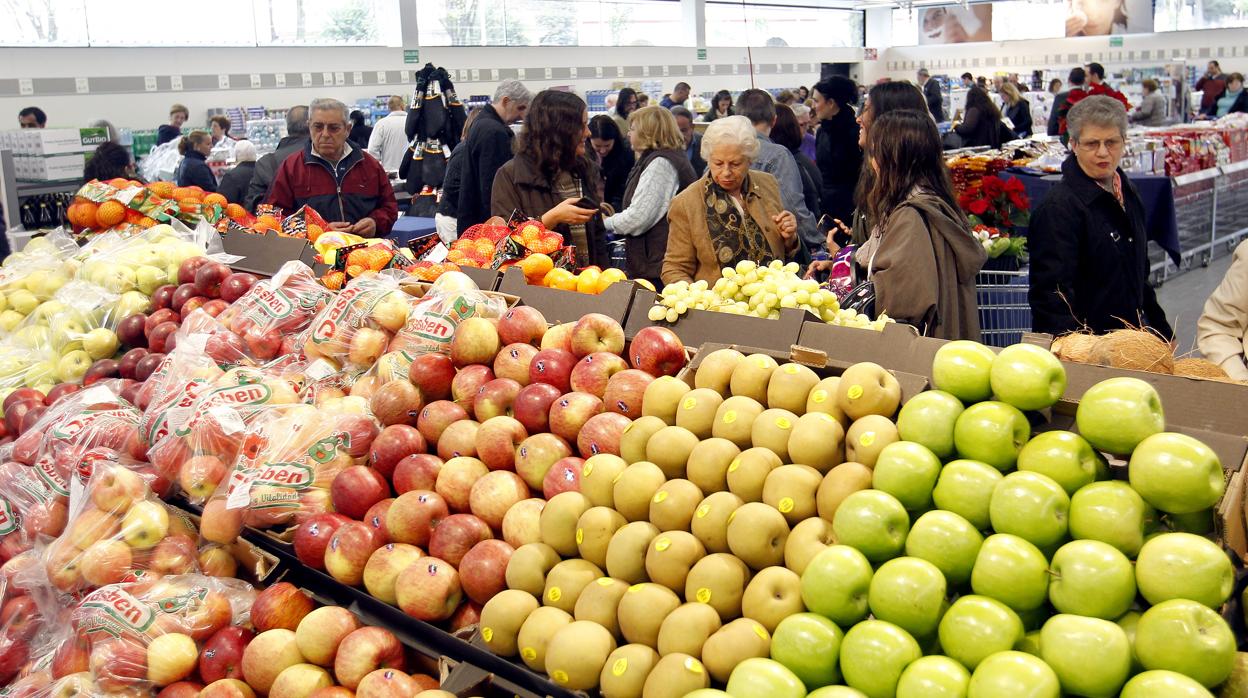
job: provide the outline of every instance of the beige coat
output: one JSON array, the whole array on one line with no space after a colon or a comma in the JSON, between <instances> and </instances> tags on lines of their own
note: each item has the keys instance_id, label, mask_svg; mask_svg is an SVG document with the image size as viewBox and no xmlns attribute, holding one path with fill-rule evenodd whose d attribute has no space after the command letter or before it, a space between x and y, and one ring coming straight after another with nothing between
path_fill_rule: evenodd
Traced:
<instances>
[{"instance_id":1,"label":"beige coat","mask_svg":"<svg viewBox=\"0 0 1248 698\"><path fill-rule=\"evenodd\" d=\"M1240 243L1235 251L1233 262L1221 283L1207 301L1197 325L1197 349L1209 360L1218 365L1232 378L1238 380L1248 380L1248 366L1245 362L1245 351L1248 346L1248 241Z\"/></svg>"}]
</instances>

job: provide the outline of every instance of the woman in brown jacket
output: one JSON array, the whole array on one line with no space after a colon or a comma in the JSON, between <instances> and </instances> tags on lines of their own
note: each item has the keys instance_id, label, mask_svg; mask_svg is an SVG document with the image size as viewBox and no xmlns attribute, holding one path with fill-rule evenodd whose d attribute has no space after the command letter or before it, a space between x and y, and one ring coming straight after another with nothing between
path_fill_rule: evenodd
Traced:
<instances>
[{"instance_id":1,"label":"woman in brown jacket","mask_svg":"<svg viewBox=\"0 0 1248 698\"><path fill-rule=\"evenodd\" d=\"M792 261L798 252L797 226L795 214L784 210L776 179L769 174L749 169L760 148L754 127L745 116L730 116L714 120L703 135L701 154L708 164L707 174L686 188L672 200L668 215L669 225L667 249L662 271L662 281L667 284L683 281L705 280L711 284L720 277L721 269L747 259L762 264L773 260Z\"/></svg>"},{"instance_id":2,"label":"woman in brown jacket","mask_svg":"<svg viewBox=\"0 0 1248 698\"><path fill-rule=\"evenodd\" d=\"M878 222L867 241L855 251L855 262L875 287L875 314L886 314L898 321L916 326L924 335L946 339L981 339L974 277L986 259L986 251L971 235L967 219L956 204L951 179L943 161L940 136L928 112L901 110L881 115L873 124L868 137L867 155L874 177L865 198L870 219Z\"/></svg>"},{"instance_id":3,"label":"woman in brown jacket","mask_svg":"<svg viewBox=\"0 0 1248 698\"><path fill-rule=\"evenodd\" d=\"M577 266L596 265L605 269L610 263L604 227L599 207L598 168L586 155L585 145L589 135L587 106L581 98L571 93L546 90L535 96L528 109L522 131L516 142L516 156L497 171L491 194L491 214L507 219L516 214L540 219L546 228L559 232L567 244L575 246Z\"/></svg>"}]
</instances>

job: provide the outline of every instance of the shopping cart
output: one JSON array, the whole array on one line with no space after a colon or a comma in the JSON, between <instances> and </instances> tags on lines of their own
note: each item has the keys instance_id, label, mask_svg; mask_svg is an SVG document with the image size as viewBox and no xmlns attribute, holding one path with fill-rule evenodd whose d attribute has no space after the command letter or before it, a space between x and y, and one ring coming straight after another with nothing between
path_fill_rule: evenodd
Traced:
<instances>
[{"instance_id":1,"label":"shopping cart","mask_svg":"<svg viewBox=\"0 0 1248 698\"><path fill-rule=\"evenodd\" d=\"M976 298L979 309L982 342L990 346L1003 347L1021 342L1023 333L1031 331L1032 322L1031 311L1028 299L1029 280L1027 268L1019 270L985 270L978 273L976 279Z\"/></svg>"},{"instance_id":2,"label":"shopping cart","mask_svg":"<svg viewBox=\"0 0 1248 698\"><path fill-rule=\"evenodd\" d=\"M615 237L611 236L608 240L608 244L610 259L610 266L624 271L626 262L625 237Z\"/></svg>"}]
</instances>

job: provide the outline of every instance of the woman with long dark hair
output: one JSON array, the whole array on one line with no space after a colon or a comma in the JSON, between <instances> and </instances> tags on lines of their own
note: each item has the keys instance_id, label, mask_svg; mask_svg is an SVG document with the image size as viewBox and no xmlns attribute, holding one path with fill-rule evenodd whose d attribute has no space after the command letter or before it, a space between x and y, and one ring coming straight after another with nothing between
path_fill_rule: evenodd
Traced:
<instances>
[{"instance_id":1,"label":"woman with long dark hair","mask_svg":"<svg viewBox=\"0 0 1248 698\"><path fill-rule=\"evenodd\" d=\"M604 228L596 196L599 177L598 167L586 156L586 143L590 135L586 102L573 93L546 90L539 93L529 106L513 159L500 168L494 179L491 197L491 214L510 219L513 213L540 219L547 228L559 232L567 244L575 245L577 263L582 266L591 264L606 267L609 261Z\"/></svg>"},{"instance_id":2,"label":"woman with long dark hair","mask_svg":"<svg viewBox=\"0 0 1248 698\"><path fill-rule=\"evenodd\" d=\"M974 279L986 258L986 252L970 233L968 221L957 205L952 182L944 162L939 132L929 113L901 109L876 118L868 137L867 158L874 175L865 203L869 215L876 223L868 240L853 254L861 278L873 282L875 294L875 312L918 327L925 335L947 339L980 339Z\"/></svg>"},{"instance_id":3,"label":"woman with long dark hair","mask_svg":"<svg viewBox=\"0 0 1248 698\"><path fill-rule=\"evenodd\" d=\"M124 147L111 141L106 141L98 146L84 167L84 183L92 180L105 181L116 178L137 179L135 167L128 150Z\"/></svg>"},{"instance_id":4,"label":"woman with long dark hair","mask_svg":"<svg viewBox=\"0 0 1248 698\"><path fill-rule=\"evenodd\" d=\"M984 89L977 86L969 89L967 95L963 121L954 126L954 130L962 139L962 147L986 146L992 148L999 148L1002 143L1013 139L1014 135L1002 121L1002 113Z\"/></svg>"},{"instance_id":5,"label":"woman with long dark hair","mask_svg":"<svg viewBox=\"0 0 1248 698\"><path fill-rule=\"evenodd\" d=\"M860 129L852 106L858 95L857 85L850 79L838 75L821 81L814 86L814 111L821 124L816 136L816 161L822 178L821 209L824 214L840 220L849 220L854 210L853 196L861 168L862 152L858 142Z\"/></svg>"},{"instance_id":6,"label":"woman with long dark hair","mask_svg":"<svg viewBox=\"0 0 1248 698\"><path fill-rule=\"evenodd\" d=\"M622 207L622 202L629 175L636 161L635 155L612 118L604 114L593 117L589 123L590 136L589 141L598 162L603 182L603 201L610 204L614 210L619 211Z\"/></svg>"},{"instance_id":7,"label":"woman with long dark hair","mask_svg":"<svg viewBox=\"0 0 1248 698\"><path fill-rule=\"evenodd\" d=\"M626 86L619 91L614 109L614 113L609 115L612 117L621 133L627 133L629 127L628 120L629 115L638 109L640 105L639 97L636 91Z\"/></svg>"},{"instance_id":8,"label":"woman with long dark hair","mask_svg":"<svg viewBox=\"0 0 1248 698\"><path fill-rule=\"evenodd\" d=\"M703 122L711 122L716 119L734 115L733 105L734 101L732 95L728 90L724 89L717 92L712 100L710 109L708 109L703 118Z\"/></svg>"}]
</instances>

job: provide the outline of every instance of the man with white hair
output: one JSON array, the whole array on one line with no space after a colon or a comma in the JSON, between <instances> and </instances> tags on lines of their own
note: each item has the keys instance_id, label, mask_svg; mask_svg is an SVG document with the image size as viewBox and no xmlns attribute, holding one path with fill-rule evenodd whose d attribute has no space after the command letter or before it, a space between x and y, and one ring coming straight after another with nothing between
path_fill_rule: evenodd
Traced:
<instances>
[{"instance_id":1,"label":"man with white hair","mask_svg":"<svg viewBox=\"0 0 1248 698\"><path fill-rule=\"evenodd\" d=\"M945 116L942 91L938 83L932 80L928 68L920 68L917 75L918 79L918 84L922 91L929 110L937 124L945 122Z\"/></svg>"},{"instance_id":2,"label":"man with white hair","mask_svg":"<svg viewBox=\"0 0 1248 698\"><path fill-rule=\"evenodd\" d=\"M507 79L498 85L491 103L483 108L469 129L466 140L458 147L465 149L456 220L459 234L489 218L493 183L497 171L512 158L514 134L510 126L522 119L531 100L531 93L519 80Z\"/></svg>"},{"instance_id":3,"label":"man with white hair","mask_svg":"<svg viewBox=\"0 0 1248 698\"><path fill-rule=\"evenodd\" d=\"M401 96L395 95L389 98L387 105L390 111L388 115L377 122L369 138L367 149L372 156L379 160L387 171L398 171L405 153L409 145L406 134L407 113L404 100Z\"/></svg>"},{"instance_id":4,"label":"man with white hair","mask_svg":"<svg viewBox=\"0 0 1248 698\"><path fill-rule=\"evenodd\" d=\"M340 230L365 237L384 236L389 232L397 217L397 204L386 171L374 157L348 143L350 124L346 105L335 99L317 98L309 106L309 127L311 139L305 148L290 155L280 165L266 201L290 213L305 205L310 206L328 222L331 230Z\"/></svg>"},{"instance_id":5,"label":"man with white hair","mask_svg":"<svg viewBox=\"0 0 1248 698\"><path fill-rule=\"evenodd\" d=\"M234 143L233 151L236 165L222 176L217 189L217 193L222 194L230 203L242 203L256 169L257 152L253 143L248 140L240 140Z\"/></svg>"}]
</instances>

